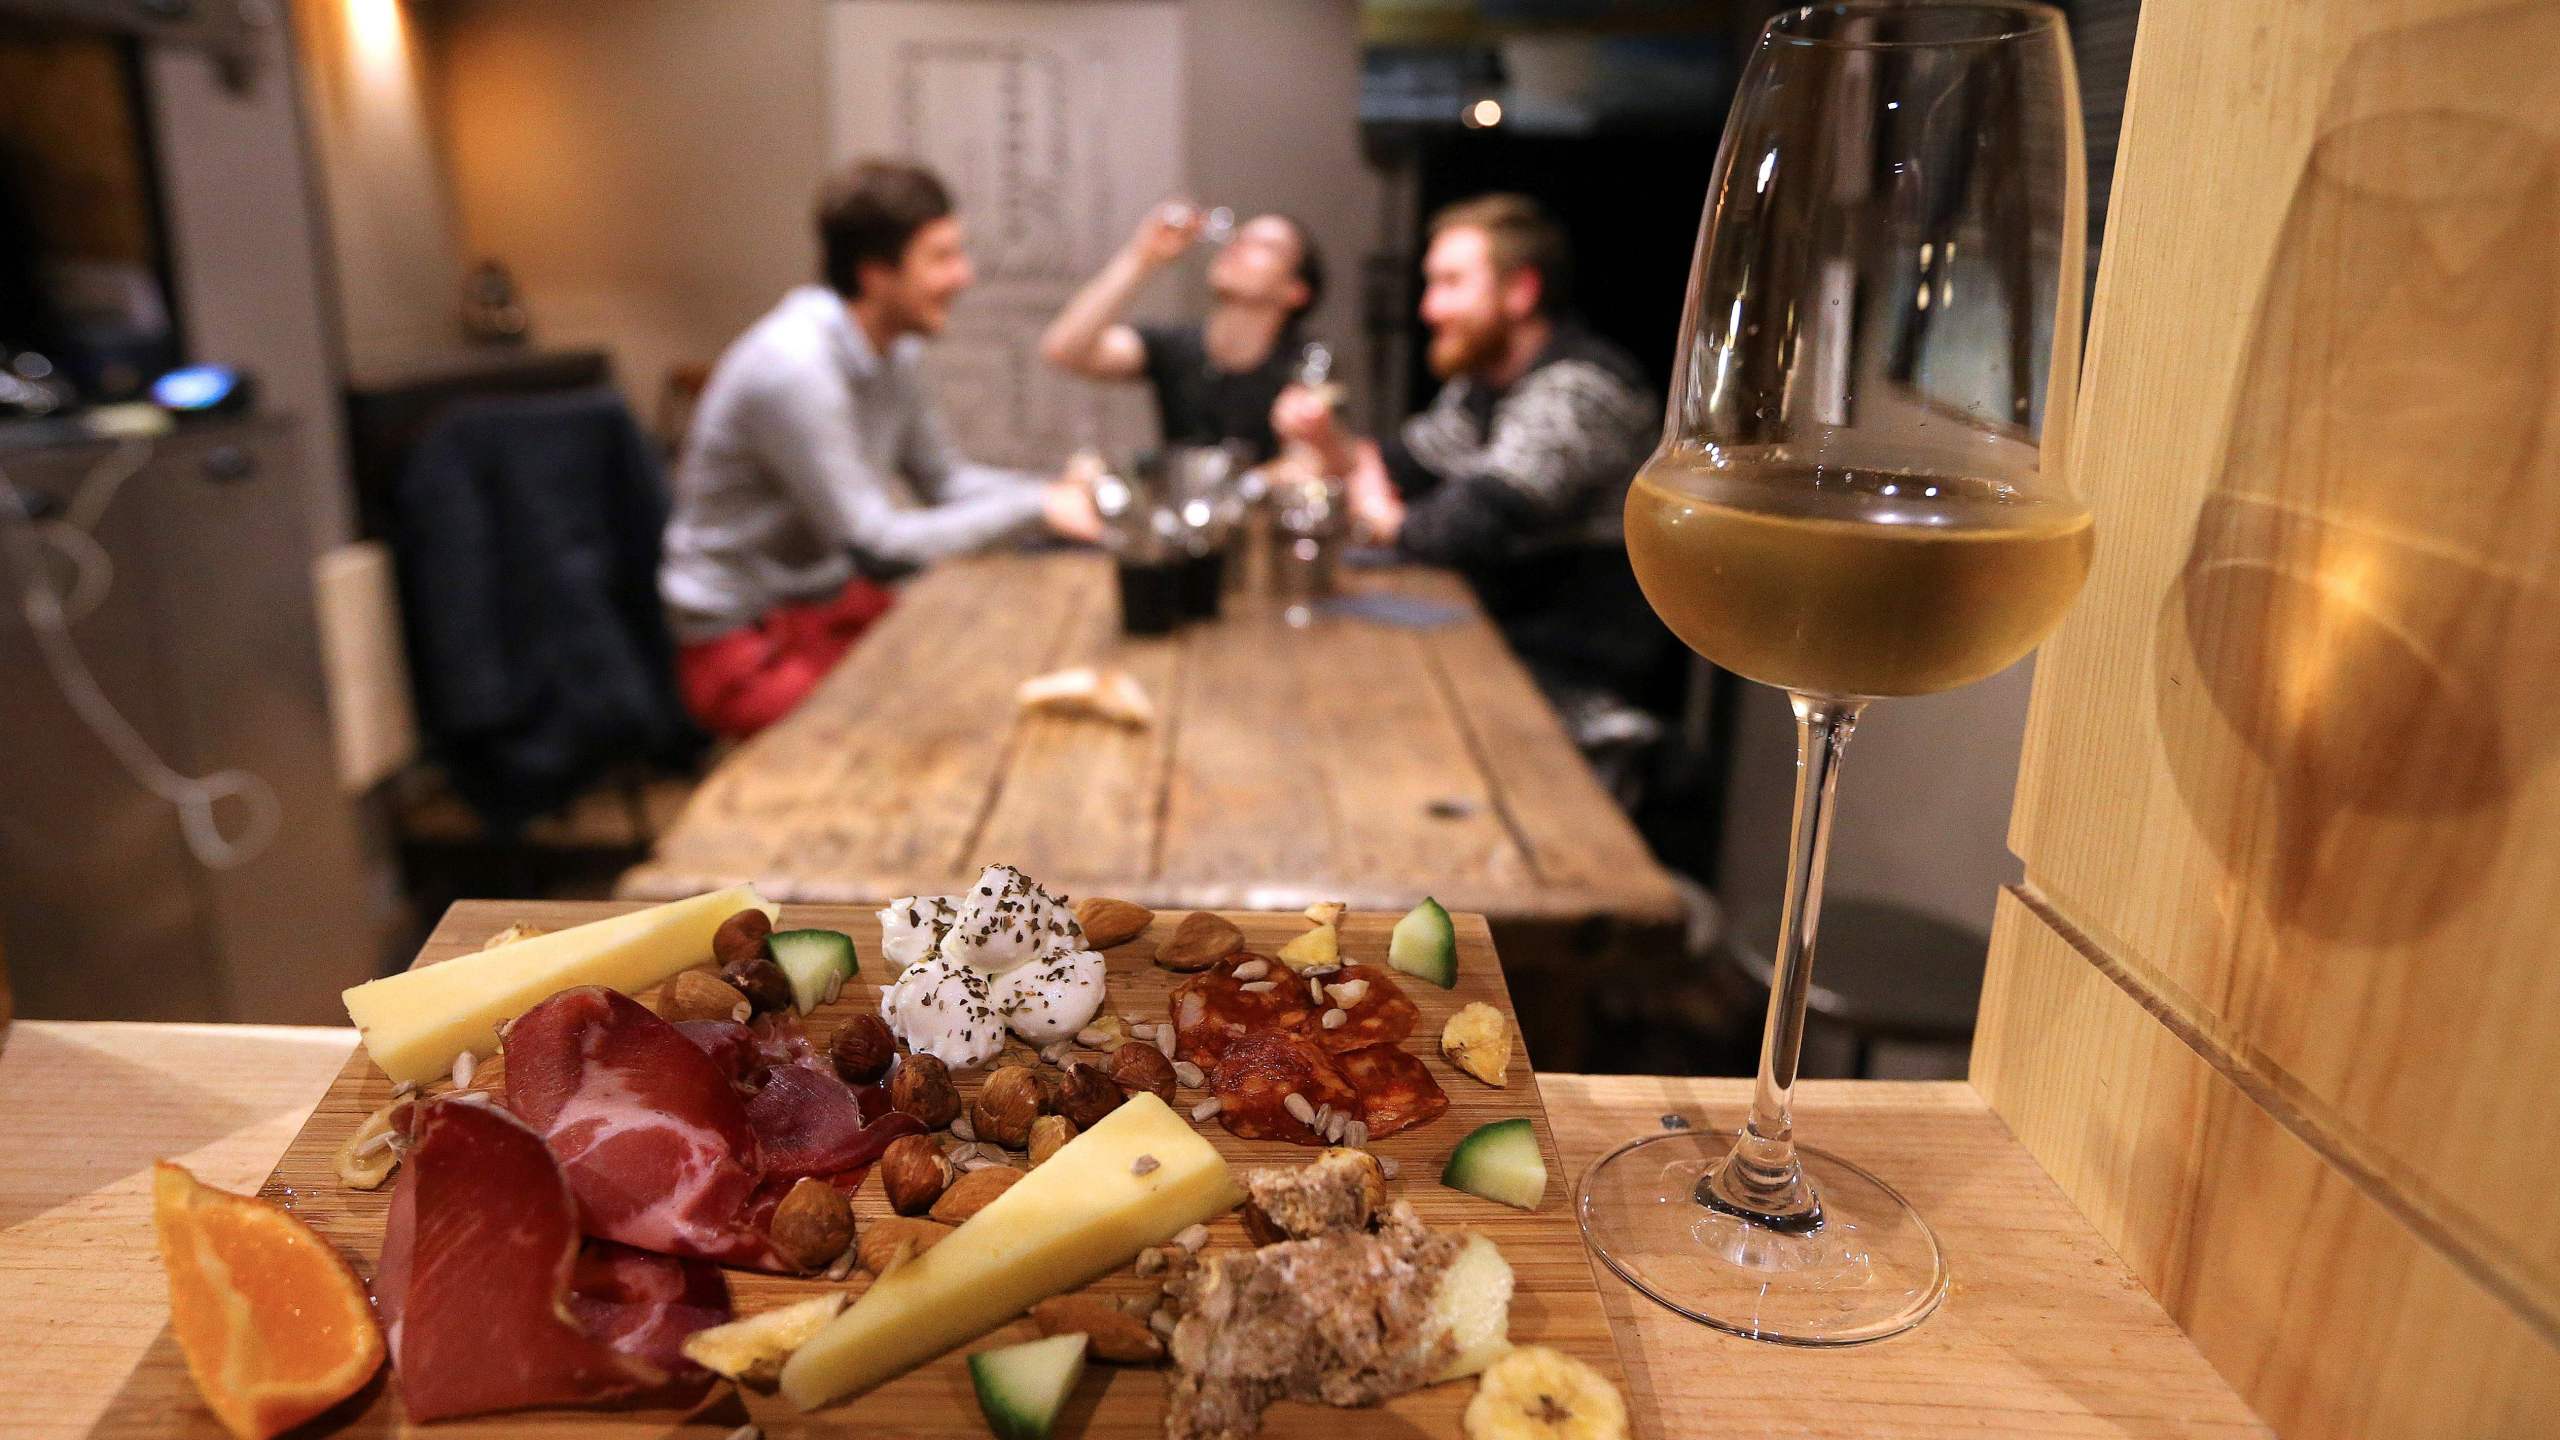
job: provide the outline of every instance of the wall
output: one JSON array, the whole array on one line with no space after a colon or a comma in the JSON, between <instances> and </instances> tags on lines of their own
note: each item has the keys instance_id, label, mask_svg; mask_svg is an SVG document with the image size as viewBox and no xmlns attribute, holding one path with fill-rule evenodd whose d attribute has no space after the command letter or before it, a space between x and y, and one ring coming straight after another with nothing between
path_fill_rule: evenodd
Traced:
<instances>
[{"instance_id":1,"label":"wall","mask_svg":"<svg viewBox=\"0 0 2560 1440\"><path fill-rule=\"evenodd\" d=\"M309 131L328 223L339 334L346 362L355 373L457 346L461 339L456 316L461 284L454 214L428 97L434 85L433 58L419 16L400 0L297 0L291 9L311 120Z\"/></svg>"},{"instance_id":2,"label":"wall","mask_svg":"<svg viewBox=\"0 0 2560 1440\"><path fill-rule=\"evenodd\" d=\"M442 104L466 259L504 259L523 285L539 341L608 345L628 396L650 415L671 365L709 361L783 290L815 272L807 206L825 165L824 0L453 0L434 9ZM1374 228L1375 186L1358 155L1356 7L1352 0L1184 0L1187 63L1180 76L1193 184L1238 208L1280 206L1302 215L1327 247L1336 280L1322 319L1330 335L1356 338L1358 267Z\"/></svg>"}]
</instances>

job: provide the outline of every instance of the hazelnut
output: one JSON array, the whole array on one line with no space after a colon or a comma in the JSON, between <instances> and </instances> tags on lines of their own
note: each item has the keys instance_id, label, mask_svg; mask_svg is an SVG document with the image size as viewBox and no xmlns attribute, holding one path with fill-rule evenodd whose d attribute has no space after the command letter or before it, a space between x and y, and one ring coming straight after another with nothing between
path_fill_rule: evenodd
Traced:
<instances>
[{"instance_id":1,"label":"hazelnut","mask_svg":"<svg viewBox=\"0 0 2560 1440\"><path fill-rule=\"evenodd\" d=\"M660 994L655 1010L663 1018L672 1023L707 1020L733 1021L738 1006L748 1002L738 990L711 973L697 969L680 972Z\"/></svg>"},{"instance_id":2,"label":"hazelnut","mask_svg":"<svg viewBox=\"0 0 2560 1440\"><path fill-rule=\"evenodd\" d=\"M884 1194L896 1214L910 1216L925 1214L957 1175L934 1136L909 1134L891 1143L880 1157L880 1172Z\"/></svg>"},{"instance_id":3,"label":"hazelnut","mask_svg":"<svg viewBox=\"0 0 2560 1440\"><path fill-rule=\"evenodd\" d=\"M862 1228L856 1247L857 1263L866 1271L876 1276L886 1273L904 1260L927 1251L952 1231L952 1226L923 1219L893 1216L877 1218Z\"/></svg>"},{"instance_id":4,"label":"hazelnut","mask_svg":"<svg viewBox=\"0 0 2560 1440\"><path fill-rule=\"evenodd\" d=\"M724 969L767 953L766 943L773 929L771 918L762 910L751 908L733 914L718 927L712 941L712 954L716 963Z\"/></svg>"},{"instance_id":5,"label":"hazelnut","mask_svg":"<svg viewBox=\"0 0 2560 1440\"><path fill-rule=\"evenodd\" d=\"M772 1247L783 1261L803 1271L823 1270L852 1245L856 1234L853 1213L846 1197L825 1180L812 1177L799 1180L779 1203L768 1229Z\"/></svg>"},{"instance_id":6,"label":"hazelnut","mask_svg":"<svg viewBox=\"0 0 2560 1440\"><path fill-rule=\"evenodd\" d=\"M837 1071L847 1083L857 1085L874 1085L884 1077L897 1057L896 1043L885 1022L876 1014L862 1013L852 1017L838 1027L831 1039L830 1056Z\"/></svg>"},{"instance_id":7,"label":"hazelnut","mask_svg":"<svg viewBox=\"0 0 2560 1440\"><path fill-rule=\"evenodd\" d=\"M754 1011L759 1013L790 1011L794 1005L793 991L787 975L776 962L767 955L757 954L725 967L719 977L746 997Z\"/></svg>"},{"instance_id":8,"label":"hazelnut","mask_svg":"<svg viewBox=\"0 0 2560 1440\"><path fill-rule=\"evenodd\" d=\"M1036 1073L1025 1067L1000 1068L987 1077L970 1109L970 1124L980 1141L1020 1150L1028 1144L1033 1124L1042 1114L1045 1100Z\"/></svg>"},{"instance_id":9,"label":"hazelnut","mask_svg":"<svg viewBox=\"0 0 2560 1440\"><path fill-rule=\"evenodd\" d=\"M960 1115L961 1101L946 1064L934 1056L916 1053L903 1059L889 1076L890 1107L914 1117L930 1129L941 1129Z\"/></svg>"},{"instance_id":10,"label":"hazelnut","mask_svg":"<svg viewBox=\"0 0 2560 1440\"><path fill-rule=\"evenodd\" d=\"M1125 1101L1124 1093L1103 1070L1092 1064L1080 1061L1067 1066L1060 1081L1060 1091L1054 1109L1072 1122L1080 1129L1089 1129Z\"/></svg>"},{"instance_id":11,"label":"hazelnut","mask_svg":"<svg viewBox=\"0 0 2560 1440\"><path fill-rule=\"evenodd\" d=\"M1151 1091L1169 1105L1175 1097L1176 1078L1171 1063L1159 1050L1149 1045L1131 1044L1114 1051L1110 1058L1110 1078L1126 1092Z\"/></svg>"},{"instance_id":12,"label":"hazelnut","mask_svg":"<svg viewBox=\"0 0 2560 1440\"><path fill-rule=\"evenodd\" d=\"M1079 1133L1079 1127L1070 1119L1060 1114L1046 1114L1039 1117L1032 1125L1028 1143L1030 1165L1036 1167L1062 1148Z\"/></svg>"}]
</instances>

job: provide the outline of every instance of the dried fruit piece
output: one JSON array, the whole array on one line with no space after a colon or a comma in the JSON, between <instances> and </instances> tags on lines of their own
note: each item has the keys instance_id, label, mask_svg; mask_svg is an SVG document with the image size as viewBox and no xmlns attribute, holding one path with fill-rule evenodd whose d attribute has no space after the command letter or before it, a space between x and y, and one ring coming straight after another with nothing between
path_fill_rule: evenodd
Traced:
<instances>
[{"instance_id":1,"label":"dried fruit piece","mask_svg":"<svg viewBox=\"0 0 2560 1440\"><path fill-rule=\"evenodd\" d=\"M896 1214L909 1216L925 1214L956 1178L956 1170L935 1139L928 1135L909 1135L892 1142L881 1157L880 1170L884 1194Z\"/></svg>"},{"instance_id":2,"label":"dried fruit piece","mask_svg":"<svg viewBox=\"0 0 2560 1440\"><path fill-rule=\"evenodd\" d=\"M1320 926L1335 925L1346 909L1346 904L1340 900L1311 903L1303 912L1306 918Z\"/></svg>"},{"instance_id":3,"label":"dried fruit piece","mask_svg":"<svg viewBox=\"0 0 2560 1440\"><path fill-rule=\"evenodd\" d=\"M1338 930L1328 922L1293 939L1278 952L1277 958L1292 969L1301 973L1313 970L1332 970L1340 965Z\"/></svg>"},{"instance_id":4,"label":"dried fruit piece","mask_svg":"<svg viewBox=\"0 0 2560 1440\"><path fill-rule=\"evenodd\" d=\"M798 1180L776 1208L769 1230L773 1248L782 1258L804 1271L821 1271L851 1246L855 1237L854 1216L846 1196L822 1178L809 1177Z\"/></svg>"},{"instance_id":5,"label":"dried fruit piece","mask_svg":"<svg viewBox=\"0 0 2560 1440\"><path fill-rule=\"evenodd\" d=\"M948 1225L963 1224L1023 1177L1023 1171L1007 1166L992 1166L964 1174L946 1190L930 1209L931 1218Z\"/></svg>"},{"instance_id":6,"label":"dried fruit piece","mask_svg":"<svg viewBox=\"0 0 2560 1440\"><path fill-rule=\"evenodd\" d=\"M1629 1433L1624 1402L1607 1377L1584 1361L1545 1346L1519 1346L1483 1371L1478 1390L1464 1411L1463 1424L1467 1440L1624 1440Z\"/></svg>"},{"instance_id":7,"label":"dried fruit piece","mask_svg":"<svg viewBox=\"0 0 2560 1440\"><path fill-rule=\"evenodd\" d=\"M848 1298L842 1290L832 1290L803 1301L695 1332L684 1339L681 1350L686 1358L722 1376L760 1388L771 1386L788 1356L842 1310Z\"/></svg>"},{"instance_id":8,"label":"dried fruit piece","mask_svg":"<svg viewBox=\"0 0 2560 1440\"><path fill-rule=\"evenodd\" d=\"M1156 917L1150 909L1127 901L1100 897L1090 897L1076 905L1076 918L1085 935L1088 946L1098 950L1120 945L1141 935Z\"/></svg>"},{"instance_id":9,"label":"dried fruit piece","mask_svg":"<svg viewBox=\"0 0 2560 1440\"><path fill-rule=\"evenodd\" d=\"M924 1253L953 1231L953 1226L928 1219L891 1216L873 1219L862 1227L856 1243L857 1262L863 1270L875 1276L883 1274L905 1259Z\"/></svg>"},{"instance_id":10,"label":"dried fruit piece","mask_svg":"<svg viewBox=\"0 0 2560 1440\"><path fill-rule=\"evenodd\" d=\"M1080 1333L1089 1337L1093 1357L1113 1363L1144 1364L1163 1359L1166 1347L1145 1321L1106 1299L1088 1294L1066 1294L1045 1299L1033 1307L1029 1315L1044 1337Z\"/></svg>"},{"instance_id":11,"label":"dried fruit piece","mask_svg":"<svg viewBox=\"0 0 2560 1440\"><path fill-rule=\"evenodd\" d=\"M1458 1068L1488 1084L1498 1087L1507 1086L1507 1069L1515 1045L1510 1023L1498 1008L1483 1002L1472 1002L1455 1012L1447 1023L1440 1041L1444 1055Z\"/></svg>"},{"instance_id":12,"label":"dried fruit piece","mask_svg":"<svg viewBox=\"0 0 2560 1440\"><path fill-rule=\"evenodd\" d=\"M1244 945L1244 937L1240 929L1222 917L1206 911L1194 911L1182 920L1171 937L1158 948L1155 963L1167 969L1184 972L1201 970L1241 950Z\"/></svg>"},{"instance_id":13,"label":"dried fruit piece","mask_svg":"<svg viewBox=\"0 0 2560 1440\"><path fill-rule=\"evenodd\" d=\"M153 1222L170 1287L172 1328L201 1397L224 1427L241 1440L264 1440L326 1410L364 1386L384 1360L384 1343L364 1287L341 1256L298 1218L266 1202L205 1187L180 1166L160 1161L153 1173Z\"/></svg>"}]
</instances>

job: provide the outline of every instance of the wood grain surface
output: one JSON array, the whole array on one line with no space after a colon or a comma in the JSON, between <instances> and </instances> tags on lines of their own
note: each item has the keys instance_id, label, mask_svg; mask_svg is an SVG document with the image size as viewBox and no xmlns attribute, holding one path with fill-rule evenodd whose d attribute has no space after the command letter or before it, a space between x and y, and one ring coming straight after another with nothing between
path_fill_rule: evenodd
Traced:
<instances>
[{"instance_id":1,"label":"wood grain surface","mask_svg":"<svg viewBox=\"0 0 2560 1440\"><path fill-rule=\"evenodd\" d=\"M1514 1338L1556 1345L1618 1373L1610 1332L1570 1203L1570 1180L1555 1152L1534 1074L1516 1059L1509 1087L1493 1088L1462 1074L1438 1055L1437 1038L1448 1016L1470 1000L1510 1006L1482 917L1458 916L1460 985L1448 992L1417 981L1403 986L1422 1014L1405 1048L1422 1058L1450 1096L1449 1112L1431 1124L1375 1142L1373 1151L1400 1164L1395 1192L1413 1201L1428 1223L1475 1229L1494 1239L1515 1270ZM334 1180L332 1152L363 1118L390 1099L390 1082L360 1052L352 1056L270 1178L263 1193L290 1207L350 1254L369 1277L392 1193L349 1191ZM775 1432L984 1437L961 1351L846 1402L802 1418L780 1399L718 1387L697 1423L732 1427L751 1419ZM1436 1175L1457 1141L1480 1124L1512 1116L1530 1117L1549 1156L1550 1182L1543 1205L1526 1213L1441 1186ZM1154 1369L1098 1367L1103 1381L1085 1391L1092 1413L1077 1422L1083 1435L1132 1437L1161 1435L1165 1379ZM594 904L468 902L448 913L418 960L425 965L477 947L486 936L520 920L554 930L608 913ZM876 1011L881 979L877 918L870 910L788 905L783 924L841 929L854 936L862 961L860 979L808 1021L812 1037L822 1043L844 1016ZM664 1411L596 1412L557 1411L437 1424L435 1435L498 1436L545 1430L594 1436L663 1434L680 1416ZM1162 1021L1175 975L1150 963L1155 938L1170 932L1179 915L1167 914L1149 935L1110 952L1110 1013ZM1389 1401L1375 1422L1391 1433L1457 1437L1468 1386L1441 1386ZM826 1282L732 1272L731 1287L742 1314L755 1312L829 1288ZM1302 1163L1316 1152L1284 1143L1239 1141L1212 1122L1200 1127L1236 1165ZM1353 914L1341 922L1346 954L1381 963L1395 915ZM1281 1440L1340 1432L1342 1417L1319 1406L1276 1409L1265 1432ZM404 1433L393 1380L337 1430L347 1434ZM1298 916L1237 914L1252 947L1267 954L1310 927ZM157 1374L171 1406L190 1394L183 1370L144 1367L136 1385ZM859 1225L889 1214L877 1184L865 1183L854 1199ZM1213 1245L1244 1245L1241 1222L1232 1213L1212 1224ZM1105 1294L1134 1293L1150 1284L1123 1270L1094 1287ZM965 1350L1037 1337L1026 1319ZM493 1063L475 1085L503 1091L503 1064ZM156 1417L130 1432L106 1425L100 1433L161 1433ZM959 1076L964 1096L974 1095L980 1075ZM1176 1103L1187 1108L1206 1092L1183 1091Z\"/></svg>"},{"instance_id":2,"label":"wood grain surface","mask_svg":"<svg viewBox=\"0 0 2560 1440\"><path fill-rule=\"evenodd\" d=\"M1120 636L1111 566L1098 555L999 556L943 565L903 590L898 605L797 712L723 761L621 893L662 900L751 879L780 899L850 904L948 890L998 860L1080 892L1109 893L1165 908L1294 909L1321 898L1399 912L1426 895L1495 920L1674 922L1681 912L1669 877L1590 772L1543 697L1456 577L1409 567L1351 572L1348 587L1449 606L1456 619L1426 630L1332 615L1301 631L1252 600L1231 600L1226 617L1161 639ZM1162 713L1153 728L1132 731L1089 719L1018 715L1012 692L1023 679L1078 663L1115 666L1135 674Z\"/></svg>"},{"instance_id":3,"label":"wood grain surface","mask_svg":"<svg viewBox=\"0 0 2560 1440\"><path fill-rule=\"evenodd\" d=\"M2262 1437L2242 1407L1984 1104L1963 1084L1808 1083L1799 1089L1799 1121L1814 1139L1877 1169L1921 1205L1946 1244L1956 1269L1950 1301L1916 1332L1848 1352L1795 1351L1743 1342L1686 1321L1603 1276L1600 1285L1626 1374L1634 1434L1643 1437L1785 1436L1813 1440L1917 1440L1921 1437ZM209 1435L192 1399L171 1394L160 1371L177 1363L166 1329L165 1285L149 1241L147 1169L151 1157L182 1156L211 1182L247 1190L268 1170L349 1054L353 1032L20 1022L0 1055L0 1137L13 1163L0 1167L0 1438L70 1440L107 1418L109 1434ZM1703 1126L1735 1124L1748 1100L1748 1081L1548 1074L1540 1080L1568 1175L1670 1112ZM715 1440L724 1432L708 1423L667 1429ZM1346 1415L1338 1433L1364 1433L1361 1415Z\"/></svg>"},{"instance_id":4,"label":"wood grain surface","mask_svg":"<svg viewBox=\"0 0 2560 1440\"><path fill-rule=\"evenodd\" d=\"M2040 659L2012 837L2041 926L2011 912L1993 971L2024 989L1986 995L1986 1017L2012 1036L1977 1058L1981 1087L2267 1416L2290 1436L2549 1433L2502 1408L2560 1352L2560 1135L2546 1097L2560 1070L2560 989L2549 957L2560 906L2560 644L2560 264L2560 9L2459 0L2155 0L2143 7L2084 388L2079 474L2100 538L2087 594ZM2186 1264L2245 1254L2399 1258L2490 1303L2450 1305L2440 1287L2327 1275L2308 1304L2305 1271L2247 1270L2272 1289L2245 1298ZM2138 1084L2077 1067L2091 1048L2144 1056ZM2243 1156L2319 1166L2327 1179L2279 1187ZM2074 955L2124 1002L2045 973ZM2146 1022L2190 1055L2174 1066L2121 1027ZM2358 1412L2345 1399L2386 1375L2406 1393ZM2518 1327L2542 1347L2527 1365L2507 1364ZM2049 1026L2086 1023L2067 1043L2026 1044ZM2452 1415L2506 1419L2467 1430Z\"/></svg>"}]
</instances>

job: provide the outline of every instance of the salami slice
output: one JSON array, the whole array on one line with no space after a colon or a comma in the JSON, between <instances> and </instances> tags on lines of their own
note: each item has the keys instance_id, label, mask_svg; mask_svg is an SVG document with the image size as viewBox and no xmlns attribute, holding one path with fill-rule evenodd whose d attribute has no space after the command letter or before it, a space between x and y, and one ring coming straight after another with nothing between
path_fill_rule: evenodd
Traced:
<instances>
[{"instance_id":1,"label":"salami slice","mask_svg":"<svg viewBox=\"0 0 2560 1440\"><path fill-rule=\"evenodd\" d=\"M1377 1044L1333 1055L1333 1064L1358 1093L1360 1118L1367 1127L1372 1141L1434 1120L1447 1110L1450 1100L1421 1060L1393 1044Z\"/></svg>"},{"instance_id":2,"label":"salami slice","mask_svg":"<svg viewBox=\"0 0 2560 1440\"><path fill-rule=\"evenodd\" d=\"M1361 1113L1361 1095L1320 1049L1296 1034L1273 1032L1242 1038L1231 1043L1209 1077L1211 1090L1221 1099L1220 1121L1231 1133L1246 1139L1278 1139L1304 1145L1324 1145L1323 1137L1289 1110L1288 1096L1302 1096L1311 1114L1318 1106L1353 1115Z\"/></svg>"},{"instance_id":3,"label":"salami slice","mask_svg":"<svg viewBox=\"0 0 2560 1440\"><path fill-rule=\"evenodd\" d=\"M1241 955L1186 978L1172 993L1171 1008L1179 1057L1206 1069L1215 1066L1233 1043L1247 1036L1278 1032L1301 1032L1315 1027L1318 1011L1311 1005L1303 982L1294 979L1285 966L1267 957ZM1234 974L1237 964L1260 958L1267 966L1268 989L1250 990Z\"/></svg>"},{"instance_id":4,"label":"salami slice","mask_svg":"<svg viewBox=\"0 0 2560 1440\"><path fill-rule=\"evenodd\" d=\"M1306 1034L1322 1048L1337 1053L1378 1045L1390 1045L1405 1039L1417 1025L1418 1009L1384 968L1354 963L1323 980L1328 989L1327 1003L1306 1024ZM1322 1011L1339 1003L1330 991L1357 986L1357 1000L1344 1008L1346 1023L1329 1030L1321 1025ZM1300 999L1307 998L1304 981L1298 981Z\"/></svg>"}]
</instances>

